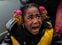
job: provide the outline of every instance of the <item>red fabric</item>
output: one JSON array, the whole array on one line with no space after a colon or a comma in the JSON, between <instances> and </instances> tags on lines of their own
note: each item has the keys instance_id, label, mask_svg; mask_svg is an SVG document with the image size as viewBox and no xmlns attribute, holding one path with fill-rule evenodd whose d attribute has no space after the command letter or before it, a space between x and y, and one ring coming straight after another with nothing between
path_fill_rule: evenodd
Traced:
<instances>
[{"instance_id":1,"label":"red fabric","mask_svg":"<svg viewBox=\"0 0 62 45\"><path fill-rule=\"evenodd\" d=\"M55 32L61 32L62 34L62 3L61 1L57 9L56 17L55 28Z\"/></svg>"}]
</instances>

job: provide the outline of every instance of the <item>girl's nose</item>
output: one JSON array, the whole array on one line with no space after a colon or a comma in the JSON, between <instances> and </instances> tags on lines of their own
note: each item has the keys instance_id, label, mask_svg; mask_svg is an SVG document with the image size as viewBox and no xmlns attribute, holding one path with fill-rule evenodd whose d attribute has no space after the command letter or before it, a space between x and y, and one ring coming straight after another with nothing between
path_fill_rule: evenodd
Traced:
<instances>
[{"instance_id":1,"label":"girl's nose","mask_svg":"<svg viewBox=\"0 0 62 45\"><path fill-rule=\"evenodd\" d=\"M38 19L36 18L34 18L33 21L34 24L38 23Z\"/></svg>"}]
</instances>

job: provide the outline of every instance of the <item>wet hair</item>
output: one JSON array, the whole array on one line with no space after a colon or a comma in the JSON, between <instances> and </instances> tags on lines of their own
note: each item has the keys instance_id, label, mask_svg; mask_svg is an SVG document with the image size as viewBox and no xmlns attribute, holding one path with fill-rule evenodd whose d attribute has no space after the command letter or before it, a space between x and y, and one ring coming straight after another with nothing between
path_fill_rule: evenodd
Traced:
<instances>
[{"instance_id":1,"label":"wet hair","mask_svg":"<svg viewBox=\"0 0 62 45\"><path fill-rule=\"evenodd\" d=\"M30 4L27 4L21 8L20 8L22 11L22 16L24 16L26 12L27 8L36 7L39 11L40 13L39 6L37 4L33 3L28 3Z\"/></svg>"}]
</instances>

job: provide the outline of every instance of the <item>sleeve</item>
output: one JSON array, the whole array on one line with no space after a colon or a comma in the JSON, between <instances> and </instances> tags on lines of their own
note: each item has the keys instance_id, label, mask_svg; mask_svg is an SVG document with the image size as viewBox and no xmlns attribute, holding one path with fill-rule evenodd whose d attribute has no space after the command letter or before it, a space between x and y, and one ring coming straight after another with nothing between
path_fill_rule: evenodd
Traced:
<instances>
[{"instance_id":1,"label":"sleeve","mask_svg":"<svg viewBox=\"0 0 62 45\"><path fill-rule=\"evenodd\" d=\"M14 19L10 19L6 24L6 28L8 31L12 31L11 30L15 23L16 23Z\"/></svg>"},{"instance_id":2,"label":"sleeve","mask_svg":"<svg viewBox=\"0 0 62 45\"><path fill-rule=\"evenodd\" d=\"M12 43L10 36L10 33L6 33L8 34L4 37L4 40L3 38L0 44L1 45L11 45Z\"/></svg>"}]
</instances>

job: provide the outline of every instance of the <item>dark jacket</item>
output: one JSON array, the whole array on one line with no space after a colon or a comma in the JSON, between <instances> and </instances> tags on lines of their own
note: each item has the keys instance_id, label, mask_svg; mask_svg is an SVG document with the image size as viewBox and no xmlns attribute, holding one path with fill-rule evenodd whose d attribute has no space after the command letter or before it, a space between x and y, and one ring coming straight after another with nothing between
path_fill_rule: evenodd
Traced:
<instances>
[{"instance_id":1,"label":"dark jacket","mask_svg":"<svg viewBox=\"0 0 62 45\"><path fill-rule=\"evenodd\" d=\"M28 32L26 28L21 25L17 25L17 23L14 24L10 31L8 31L9 33L9 35L5 35L7 36L3 39L2 44L5 44L3 43L10 45L50 45L52 40L53 34L53 30L52 26L50 22L44 21L46 22L42 22L44 23L42 24L38 35L33 35L29 32Z\"/></svg>"}]
</instances>

